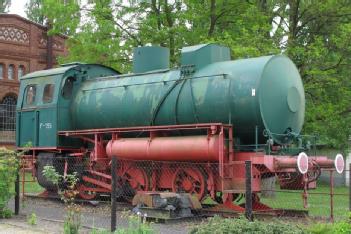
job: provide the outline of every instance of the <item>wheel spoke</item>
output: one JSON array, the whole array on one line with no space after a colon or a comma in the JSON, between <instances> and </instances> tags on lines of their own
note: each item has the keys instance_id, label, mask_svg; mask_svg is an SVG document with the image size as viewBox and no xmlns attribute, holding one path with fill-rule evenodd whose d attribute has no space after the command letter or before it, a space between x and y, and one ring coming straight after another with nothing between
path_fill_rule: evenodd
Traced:
<instances>
[{"instance_id":1,"label":"wheel spoke","mask_svg":"<svg viewBox=\"0 0 351 234\"><path fill-rule=\"evenodd\" d=\"M126 199L130 201L133 197L138 191L146 191L148 190L149 182L147 175L143 168L141 168L134 166L129 166L128 169L122 172L120 170L119 174L120 178L128 184L128 187L124 186L126 184L122 184L122 188L123 186L125 188L125 192L122 196Z\"/></svg>"},{"instance_id":2,"label":"wheel spoke","mask_svg":"<svg viewBox=\"0 0 351 234\"><path fill-rule=\"evenodd\" d=\"M188 193L195 194L196 194L200 201L205 196L206 190L206 181L203 175L200 170L201 169L195 168L183 168L176 170L176 171L173 177L173 191L176 192L184 191Z\"/></svg>"}]
</instances>

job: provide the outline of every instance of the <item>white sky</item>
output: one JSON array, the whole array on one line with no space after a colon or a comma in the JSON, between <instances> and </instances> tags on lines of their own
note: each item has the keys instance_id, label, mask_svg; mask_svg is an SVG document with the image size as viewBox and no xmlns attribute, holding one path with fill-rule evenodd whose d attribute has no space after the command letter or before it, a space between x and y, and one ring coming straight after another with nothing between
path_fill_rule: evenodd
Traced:
<instances>
[{"instance_id":1,"label":"white sky","mask_svg":"<svg viewBox=\"0 0 351 234\"><path fill-rule=\"evenodd\" d=\"M15 14L22 15L20 16L26 17L26 15L24 11L25 4L29 1L27 0L11 0L11 5L9 9L9 13L14 14Z\"/></svg>"}]
</instances>

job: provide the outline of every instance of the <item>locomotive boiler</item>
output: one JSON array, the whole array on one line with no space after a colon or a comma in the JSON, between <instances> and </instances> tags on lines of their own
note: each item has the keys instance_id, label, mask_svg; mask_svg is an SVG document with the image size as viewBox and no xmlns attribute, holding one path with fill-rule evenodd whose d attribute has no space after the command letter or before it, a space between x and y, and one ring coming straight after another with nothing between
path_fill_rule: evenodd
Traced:
<instances>
[{"instance_id":1,"label":"locomotive boiler","mask_svg":"<svg viewBox=\"0 0 351 234\"><path fill-rule=\"evenodd\" d=\"M119 159L117 174L121 181L118 188L122 194L128 192L132 195L140 191L169 191L193 193L201 200L207 197L229 204L245 190L244 161L251 160L253 167L252 190L255 195L256 208L268 208L260 203L257 195L261 190L261 178L265 177L295 174L293 184L298 188L305 188L305 182L311 188L316 178L302 179L301 173L305 173L336 166L340 172L345 165L341 156L334 161L322 156L310 158L304 153L294 156L281 156L277 150L279 145L286 147L298 137L303 125L305 109L305 99L302 81L295 65L288 57L281 55L235 60L231 60L229 48L213 44L205 44L182 48L179 67L169 69L169 49L154 46L135 48L133 60L133 73L122 74L110 68L99 65L74 63L53 69L31 73L21 79L20 94L17 107L17 127L16 142L19 149L30 143L30 152L36 163L35 172L40 184L50 191L53 186L41 175L44 165L53 165L61 173L78 172L80 179L78 187L82 198L91 199L102 193L109 193L111 189L111 178L110 161L113 156ZM282 187L291 188L288 182ZM240 205L234 208L240 210Z\"/></svg>"}]
</instances>

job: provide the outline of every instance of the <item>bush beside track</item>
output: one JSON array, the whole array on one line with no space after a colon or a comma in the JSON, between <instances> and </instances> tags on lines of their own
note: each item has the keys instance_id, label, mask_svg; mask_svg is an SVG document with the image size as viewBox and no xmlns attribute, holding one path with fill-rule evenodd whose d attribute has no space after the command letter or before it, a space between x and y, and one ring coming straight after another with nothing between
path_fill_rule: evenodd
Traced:
<instances>
[{"instance_id":1,"label":"bush beside track","mask_svg":"<svg viewBox=\"0 0 351 234\"><path fill-rule=\"evenodd\" d=\"M212 233L217 234L227 233L236 234L246 233L267 234L347 234L351 233L351 224L350 219L334 223L320 223L312 224L308 226L301 224L298 225L294 223L286 222L281 220L265 221L257 221L249 222L245 217L241 217L236 219L228 218L222 218L217 216L212 218L208 219L208 222L205 222L193 228L190 232L192 234L208 234Z\"/></svg>"},{"instance_id":2,"label":"bush beside track","mask_svg":"<svg viewBox=\"0 0 351 234\"><path fill-rule=\"evenodd\" d=\"M14 186L16 178L18 171L18 167L19 163L18 160L18 156L15 151L6 149L7 148L0 148L0 217L5 218L11 216L11 211L7 209L7 204L9 200L14 194Z\"/></svg>"}]
</instances>

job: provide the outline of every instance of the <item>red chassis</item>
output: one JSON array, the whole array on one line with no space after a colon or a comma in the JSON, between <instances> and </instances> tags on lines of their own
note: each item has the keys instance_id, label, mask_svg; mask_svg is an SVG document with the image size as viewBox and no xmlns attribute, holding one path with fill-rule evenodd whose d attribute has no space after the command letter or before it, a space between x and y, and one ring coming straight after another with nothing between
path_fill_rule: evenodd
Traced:
<instances>
[{"instance_id":1,"label":"red chassis","mask_svg":"<svg viewBox=\"0 0 351 234\"><path fill-rule=\"evenodd\" d=\"M330 168L334 167L334 161L322 156L313 158L303 157L298 161L297 157L265 155L261 152L234 152L233 145L233 131L232 126L219 123L210 123L208 124L198 124L117 128L95 129L72 131L62 131L57 134L61 137L80 138L83 142L90 143L91 147L78 149L40 148L31 148L33 161L38 153L47 151L64 153L67 157L76 157L82 160L87 157L89 162L85 169L79 188L80 196L84 199L92 199L99 193L111 193L111 157L118 157L118 166L117 170L121 188L127 183L129 189L124 196L130 198L138 191L172 191L177 192L181 191L196 194L200 200L209 196L213 199L227 205L231 208L243 212L243 207L233 205L232 201L240 194L245 193L245 161L249 159L252 163L252 190L254 194L254 201L253 208L257 210L268 209L268 207L260 203L257 194L261 189L261 176L276 176L283 178L281 186L290 189L306 189L306 185L310 187L315 187L314 179L309 180L308 176L321 167ZM309 173L297 176L290 176L298 181L289 181L289 175L298 174L297 164ZM64 174L68 166L66 161ZM339 166L343 166L343 160Z\"/></svg>"}]
</instances>

